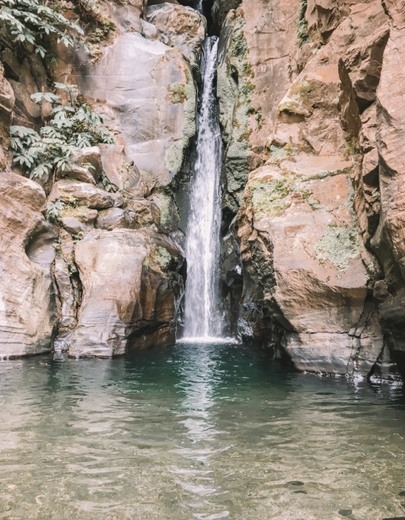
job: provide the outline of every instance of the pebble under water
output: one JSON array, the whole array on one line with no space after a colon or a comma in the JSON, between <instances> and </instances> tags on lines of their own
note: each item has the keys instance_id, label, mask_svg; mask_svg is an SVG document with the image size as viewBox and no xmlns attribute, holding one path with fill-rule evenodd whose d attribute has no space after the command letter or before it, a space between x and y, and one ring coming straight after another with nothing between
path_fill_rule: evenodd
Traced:
<instances>
[{"instance_id":1,"label":"pebble under water","mask_svg":"<svg viewBox=\"0 0 405 520\"><path fill-rule=\"evenodd\" d=\"M235 345L181 345L169 350L157 349L139 354L130 359L105 360L57 361L41 358L0 363L0 519L115 520L133 519L146 520L214 520L218 519L253 520L332 520L336 519L377 520L405 517L405 401L402 387L372 386L365 382L355 384L343 378L333 379L293 373L269 361L263 353Z\"/></svg>"}]
</instances>

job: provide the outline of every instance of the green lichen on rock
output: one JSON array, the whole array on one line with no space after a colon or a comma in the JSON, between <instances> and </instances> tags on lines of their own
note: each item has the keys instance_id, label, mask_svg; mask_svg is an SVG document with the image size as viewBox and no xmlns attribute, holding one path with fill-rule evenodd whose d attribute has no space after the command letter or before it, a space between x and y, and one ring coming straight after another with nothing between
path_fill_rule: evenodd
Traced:
<instances>
[{"instance_id":1,"label":"green lichen on rock","mask_svg":"<svg viewBox=\"0 0 405 520\"><path fill-rule=\"evenodd\" d=\"M168 270L172 261L172 257L171 255L166 248L159 246L154 250L154 259L157 263L162 271Z\"/></svg>"},{"instance_id":2,"label":"green lichen on rock","mask_svg":"<svg viewBox=\"0 0 405 520\"><path fill-rule=\"evenodd\" d=\"M281 179L275 179L270 181L254 180L250 183L251 197L251 203L256 216L279 216L288 205L287 197L294 191L294 179L283 178Z\"/></svg>"},{"instance_id":3,"label":"green lichen on rock","mask_svg":"<svg viewBox=\"0 0 405 520\"><path fill-rule=\"evenodd\" d=\"M280 114L282 113L305 118L310 117L314 109L317 105L325 96L325 83L311 79L305 78L297 81L291 86L287 96L284 97L279 107Z\"/></svg>"},{"instance_id":4,"label":"green lichen on rock","mask_svg":"<svg viewBox=\"0 0 405 520\"><path fill-rule=\"evenodd\" d=\"M224 196L224 204L236 213L242 198L242 191L247 181L248 174L249 142L252 120L257 120L258 112L252 104L252 95L255 88L253 78L253 73L248 54L248 47L244 32L245 18L240 14L227 20L221 35L223 51L220 55L218 68L217 94L219 99L220 119L223 130L223 136L226 144L225 153L225 173L227 190Z\"/></svg>"},{"instance_id":5,"label":"green lichen on rock","mask_svg":"<svg viewBox=\"0 0 405 520\"><path fill-rule=\"evenodd\" d=\"M174 104L183 104L184 114L184 123L181 137L173 142L167 149L165 156L165 160L166 166L174 179L180 171L183 165L185 153L189 146L191 139L195 136L196 130L196 92L193 77L188 67L184 69L184 82L178 82L168 87L169 101Z\"/></svg>"},{"instance_id":6,"label":"green lichen on rock","mask_svg":"<svg viewBox=\"0 0 405 520\"><path fill-rule=\"evenodd\" d=\"M173 196L169 189L164 190L159 190L158 192L154 193L152 198L154 203L158 206L160 213L160 224L162 228L169 229L174 229L178 226L179 218L179 214L178 209Z\"/></svg>"},{"instance_id":7,"label":"green lichen on rock","mask_svg":"<svg viewBox=\"0 0 405 520\"><path fill-rule=\"evenodd\" d=\"M168 86L168 95L167 97L170 102L174 104L180 103L184 103L187 99L186 84L179 82L178 82Z\"/></svg>"},{"instance_id":8,"label":"green lichen on rock","mask_svg":"<svg viewBox=\"0 0 405 520\"><path fill-rule=\"evenodd\" d=\"M298 23L297 30L297 36L299 44L302 45L308 42L309 40L308 27L308 23L305 17L306 12L307 8L307 0L300 0L299 11Z\"/></svg>"},{"instance_id":9,"label":"green lichen on rock","mask_svg":"<svg viewBox=\"0 0 405 520\"><path fill-rule=\"evenodd\" d=\"M351 259L356 257L360 253L359 248L359 232L354 228L346 226L329 225L325 233L316 245L315 249L316 257L321 261L328 261L330 262L339 269L344 270L348 267Z\"/></svg>"}]
</instances>

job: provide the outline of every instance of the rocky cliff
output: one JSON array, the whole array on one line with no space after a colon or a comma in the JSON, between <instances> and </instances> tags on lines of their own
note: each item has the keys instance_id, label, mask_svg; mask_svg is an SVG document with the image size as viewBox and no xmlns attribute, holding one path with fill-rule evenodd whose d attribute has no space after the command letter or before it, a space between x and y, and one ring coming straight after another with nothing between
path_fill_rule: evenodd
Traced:
<instances>
[{"instance_id":1,"label":"rocky cliff","mask_svg":"<svg viewBox=\"0 0 405 520\"><path fill-rule=\"evenodd\" d=\"M401 271L401 229L400 146L398 140L404 129L404 116L400 101L400 75L393 71L393 62L397 63L404 21L404 9L395 2L307 1L275 2L264 5L261 1L245 2L227 17L223 34L224 48L219 69L219 89L227 149L225 160L226 206L235 218L234 226L243 266L244 291L242 305L242 323L245 336L272 348L282 347L299 369L329 373L370 374L381 360L390 356L399 361L403 355L401 305L403 278Z\"/></svg>"},{"instance_id":2,"label":"rocky cliff","mask_svg":"<svg viewBox=\"0 0 405 520\"><path fill-rule=\"evenodd\" d=\"M405 123L400 56L405 36L405 3L392 0L371 0L360 3L352 0L217 0L205 3L205 17L194 9L199 2L116 1L88 2L63 2L63 16L84 26L86 49L67 50L52 40L48 43L57 59L52 69L31 48L15 48L3 34L1 40L0 109L0 152L2 212L0 303L0 356L19 356L54 349L76 356L111 356L158 343L172 344L183 283L182 222L183 208L176 206L189 177L195 127L200 48L207 31L220 36L217 88L224 143L223 180L223 299L242 338L290 359L298 369L318 372L369 375L397 361L402 370L405 364L405 256L401 175L405 170L401 152ZM37 129L49 119L49 103L37 104L30 95L46 90L49 79L78 86L87 103L106 120L115 141L81 147L62 171L56 168L50 176L28 180L10 157L10 125L23 125Z\"/></svg>"}]
</instances>

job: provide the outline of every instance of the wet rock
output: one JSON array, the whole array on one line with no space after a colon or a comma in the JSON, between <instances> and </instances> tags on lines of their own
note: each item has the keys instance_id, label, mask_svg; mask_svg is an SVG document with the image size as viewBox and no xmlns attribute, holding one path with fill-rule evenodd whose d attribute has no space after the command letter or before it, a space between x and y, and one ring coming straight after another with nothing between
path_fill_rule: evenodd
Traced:
<instances>
[{"instance_id":1,"label":"wet rock","mask_svg":"<svg viewBox=\"0 0 405 520\"><path fill-rule=\"evenodd\" d=\"M77 324L77 311L81 302L81 288L77 274L77 267L75 263L74 250L74 242L72 236L67 232L61 229L57 246L57 252L53 269L53 275L57 296L58 328L54 344L54 348L55 352L63 352L67 351L71 341L73 331Z\"/></svg>"},{"instance_id":2,"label":"wet rock","mask_svg":"<svg viewBox=\"0 0 405 520\"><path fill-rule=\"evenodd\" d=\"M352 513L352 509L340 509L338 512L339 515L344 516L350 516Z\"/></svg>"}]
</instances>

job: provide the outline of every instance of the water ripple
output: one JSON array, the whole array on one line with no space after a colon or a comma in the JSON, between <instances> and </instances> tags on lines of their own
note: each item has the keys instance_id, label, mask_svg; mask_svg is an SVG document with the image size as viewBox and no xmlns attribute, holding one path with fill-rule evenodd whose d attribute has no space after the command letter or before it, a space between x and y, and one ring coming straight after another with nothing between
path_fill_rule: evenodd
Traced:
<instances>
[{"instance_id":1,"label":"water ripple","mask_svg":"<svg viewBox=\"0 0 405 520\"><path fill-rule=\"evenodd\" d=\"M342 520L339 511L353 511L348 517L354 520L380 520L385 517L405 516L403 471L405 460L405 401L402 389L348 382L290 373L272 364L264 355L236 345L199 345L197 349L185 344L171 350L146 352L128 360L53 363L45 359L0 363L0 486L0 519L42 520L173 520L232 518L236 520Z\"/></svg>"}]
</instances>

